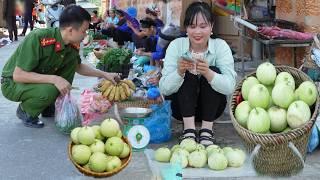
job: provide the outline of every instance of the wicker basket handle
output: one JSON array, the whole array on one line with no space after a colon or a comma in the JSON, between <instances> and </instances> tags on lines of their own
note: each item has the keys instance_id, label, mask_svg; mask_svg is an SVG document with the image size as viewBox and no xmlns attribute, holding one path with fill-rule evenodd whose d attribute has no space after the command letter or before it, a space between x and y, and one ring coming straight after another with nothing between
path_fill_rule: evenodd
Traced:
<instances>
[{"instance_id":1,"label":"wicker basket handle","mask_svg":"<svg viewBox=\"0 0 320 180\"><path fill-rule=\"evenodd\" d=\"M250 163L252 168L254 169L254 165L253 160L257 155L261 147L261 145L259 144L257 144L251 154L249 158L249 163Z\"/></svg>"},{"instance_id":2,"label":"wicker basket handle","mask_svg":"<svg viewBox=\"0 0 320 180\"><path fill-rule=\"evenodd\" d=\"M305 163L303 157L299 151L296 147L291 141L290 143L289 141L288 146L296 156L298 156L300 160L303 167L305 166Z\"/></svg>"},{"instance_id":3,"label":"wicker basket handle","mask_svg":"<svg viewBox=\"0 0 320 180\"><path fill-rule=\"evenodd\" d=\"M313 36L314 41L315 45L319 50L320 48L320 43L318 38L316 34L315 36Z\"/></svg>"},{"instance_id":4,"label":"wicker basket handle","mask_svg":"<svg viewBox=\"0 0 320 180\"><path fill-rule=\"evenodd\" d=\"M303 157L299 151L296 147L291 141L290 143L289 141L288 146L296 156L298 156L300 161L301 161L302 166L304 167L305 165ZM251 154L249 158L249 161L251 165L253 168L254 170L253 160L257 155L258 154L261 147L261 145L259 144L257 144Z\"/></svg>"}]
</instances>

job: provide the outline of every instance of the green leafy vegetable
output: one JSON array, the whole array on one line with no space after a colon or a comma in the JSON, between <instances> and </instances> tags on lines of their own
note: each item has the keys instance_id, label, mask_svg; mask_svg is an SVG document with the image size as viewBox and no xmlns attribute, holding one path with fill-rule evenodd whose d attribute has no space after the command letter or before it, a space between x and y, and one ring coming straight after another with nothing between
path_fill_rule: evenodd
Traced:
<instances>
[{"instance_id":1,"label":"green leafy vegetable","mask_svg":"<svg viewBox=\"0 0 320 180\"><path fill-rule=\"evenodd\" d=\"M131 50L127 49L119 48L111 48L109 49L108 49L104 56L101 60L97 65L98 70L99 69L102 69L109 72L121 72L121 70L124 65L128 65L133 54Z\"/></svg>"}]
</instances>

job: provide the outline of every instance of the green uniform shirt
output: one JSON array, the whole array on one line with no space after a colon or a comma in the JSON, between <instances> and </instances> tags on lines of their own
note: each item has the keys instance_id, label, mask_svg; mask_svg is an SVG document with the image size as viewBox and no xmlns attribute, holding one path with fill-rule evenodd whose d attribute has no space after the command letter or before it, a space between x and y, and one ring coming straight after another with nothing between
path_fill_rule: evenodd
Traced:
<instances>
[{"instance_id":1,"label":"green uniform shirt","mask_svg":"<svg viewBox=\"0 0 320 180\"><path fill-rule=\"evenodd\" d=\"M62 39L61 34L59 28L51 28L47 29L41 29L30 32L30 33L19 46L17 49L5 65L3 69L2 76L5 77L13 77L13 72L16 66L28 72L34 72L42 74L53 75L57 75L63 77L71 83L74 78L69 75L67 76L66 74L70 74L70 70L71 71L75 72L76 64L80 64L81 62L78 49L71 45L65 45Z\"/></svg>"}]
</instances>

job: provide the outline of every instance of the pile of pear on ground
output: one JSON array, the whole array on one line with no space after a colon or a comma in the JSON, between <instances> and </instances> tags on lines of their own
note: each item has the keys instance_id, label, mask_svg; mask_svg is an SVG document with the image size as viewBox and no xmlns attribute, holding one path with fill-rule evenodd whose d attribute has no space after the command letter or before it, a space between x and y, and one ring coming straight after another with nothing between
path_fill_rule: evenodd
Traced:
<instances>
[{"instance_id":1,"label":"pile of pear on ground","mask_svg":"<svg viewBox=\"0 0 320 180\"><path fill-rule=\"evenodd\" d=\"M117 121L110 118L103 121L99 127L99 125L80 127L73 129L71 133L71 139L73 143L71 155L73 160L78 164L89 170L96 172L100 172L111 171L117 169L121 167L122 163L121 159L128 157L131 151L129 145L122 140L122 133L119 125Z\"/></svg>"},{"instance_id":2,"label":"pile of pear on ground","mask_svg":"<svg viewBox=\"0 0 320 180\"><path fill-rule=\"evenodd\" d=\"M290 131L292 129L303 126L311 117L311 112L310 108L315 104L318 96L318 92L314 83L310 81L303 82L298 86L295 81L294 77L288 72L281 72L277 74L275 66L268 62L266 62L258 66L256 73L256 77L254 76L247 77L244 81L241 88L241 93L244 100L238 104L235 110L235 117L238 123L243 127L253 132L266 134L267 133L278 133Z\"/></svg>"},{"instance_id":3,"label":"pile of pear on ground","mask_svg":"<svg viewBox=\"0 0 320 180\"><path fill-rule=\"evenodd\" d=\"M157 149L154 156L155 160L159 162L168 163L175 163L179 164L183 168L189 167L196 168L203 168L207 167L213 170L223 170L229 167L241 167L244 162L246 157L245 152L237 148L225 147L222 149L217 145L210 145L206 147L202 145L197 143L191 137L186 139L182 140L180 144L175 145L170 149L167 147L162 147Z\"/></svg>"}]
</instances>

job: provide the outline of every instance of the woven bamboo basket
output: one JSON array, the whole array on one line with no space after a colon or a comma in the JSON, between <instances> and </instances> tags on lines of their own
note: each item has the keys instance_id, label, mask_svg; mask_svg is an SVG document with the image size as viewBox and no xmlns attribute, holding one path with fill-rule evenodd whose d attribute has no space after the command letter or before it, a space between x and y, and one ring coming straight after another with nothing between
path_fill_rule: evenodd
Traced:
<instances>
[{"instance_id":1,"label":"woven bamboo basket","mask_svg":"<svg viewBox=\"0 0 320 180\"><path fill-rule=\"evenodd\" d=\"M303 169L308 141L312 127L315 122L319 109L319 96L316 102L311 108L312 116L310 120L305 124L302 127L294 129L285 133L267 134L261 134L252 132L242 127L235 118L234 114L238 99L241 92L241 87L245 77L237 86L235 91L231 98L231 102L229 106L231 120L237 132L243 140L248 151L251 155L253 166L259 174L274 176L291 176ZM290 73L295 78L296 87L298 87L302 82L307 80L312 81L306 74L299 70L288 66L276 66L277 73L285 71ZM254 72L246 76L255 76L255 72Z\"/></svg>"},{"instance_id":2,"label":"woven bamboo basket","mask_svg":"<svg viewBox=\"0 0 320 180\"><path fill-rule=\"evenodd\" d=\"M132 158L132 147L130 143L127 139L128 138L122 137L123 140L128 144L130 149L130 153L128 157L121 159L122 163L121 167L118 168L108 172L99 173L88 170L84 168L80 165L75 162L72 158L71 154L73 145L74 145L71 140L70 144L69 142L68 149L68 154L69 158L75 167L82 173L88 176L92 176L98 178L107 177L112 176L116 174L122 170L128 165Z\"/></svg>"},{"instance_id":3,"label":"woven bamboo basket","mask_svg":"<svg viewBox=\"0 0 320 180\"><path fill-rule=\"evenodd\" d=\"M117 104L119 109L122 109L130 107L148 108L152 105L154 104L158 104L162 103L162 102L155 100L148 100L140 99L136 99L134 100L130 100L118 102L115 103Z\"/></svg>"}]
</instances>

